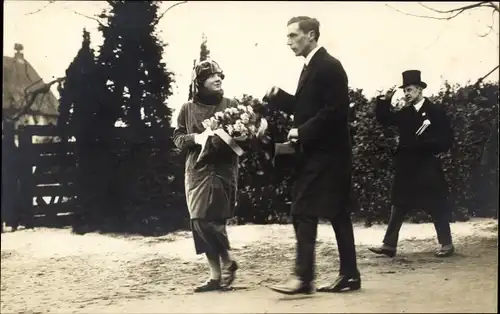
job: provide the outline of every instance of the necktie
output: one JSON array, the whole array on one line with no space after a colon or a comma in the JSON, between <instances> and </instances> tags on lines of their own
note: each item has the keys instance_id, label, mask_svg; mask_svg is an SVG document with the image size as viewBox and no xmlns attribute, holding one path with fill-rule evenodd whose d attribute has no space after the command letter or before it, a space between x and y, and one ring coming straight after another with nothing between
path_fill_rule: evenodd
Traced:
<instances>
[{"instance_id":1,"label":"necktie","mask_svg":"<svg viewBox=\"0 0 500 314\"><path fill-rule=\"evenodd\" d=\"M308 67L305 63L301 72L300 77L302 78L307 69L307 67Z\"/></svg>"},{"instance_id":2,"label":"necktie","mask_svg":"<svg viewBox=\"0 0 500 314\"><path fill-rule=\"evenodd\" d=\"M304 65L300 75L299 80L298 86L300 86L300 85L303 81L304 80L307 69L307 65L305 63Z\"/></svg>"}]
</instances>

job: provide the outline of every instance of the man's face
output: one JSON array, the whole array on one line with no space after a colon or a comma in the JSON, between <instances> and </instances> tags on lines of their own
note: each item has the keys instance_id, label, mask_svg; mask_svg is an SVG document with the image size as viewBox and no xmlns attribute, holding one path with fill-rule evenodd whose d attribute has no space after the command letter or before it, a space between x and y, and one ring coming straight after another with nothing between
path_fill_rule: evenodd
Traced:
<instances>
[{"instance_id":1,"label":"man's face","mask_svg":"<svg viewBox=\"0 0 500 314\"><path fill-rule=\"evenodd\" d=\"M218 92L220 92L222 88L222 81L221 74L219 73L215 73L210 76L210 77L206 79L204 83L204 87L211 91Z\"/></svg>"},{"instance_id":2,"label":"man's face","mask_svg":"<svg viewBox=\"0 0 500 314\"><path fill-rule=\"evenodd\" d=\"M415 104L420 98L420 97L422 94L422 89L420 86L414 85L409 85L404 88L405 99L407 103L411 104Z\"/></svg>"},{"instance_id":3,"label":"man's face","mask_svg":"<svg viewBox=\"0 0 500 314\"><path fill-rule=\"evenodd\" d=\"M313 36L313 32L305 33L299 28L299 23L297 22L289 25L287 31L287 44L295 54L297 56L306 56L312 50L310 47L312 42Z\"/></svg>"}]
</instances>

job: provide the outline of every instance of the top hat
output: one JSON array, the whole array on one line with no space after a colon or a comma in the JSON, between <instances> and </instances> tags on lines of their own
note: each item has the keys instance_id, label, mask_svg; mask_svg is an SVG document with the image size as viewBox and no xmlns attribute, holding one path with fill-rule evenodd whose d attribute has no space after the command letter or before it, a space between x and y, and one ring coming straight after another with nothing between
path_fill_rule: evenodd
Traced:
<instances>
[{"instance_id":1,"label":"top hat","mask_svg":"<svg viewBox=\"0 0 500 314\"><path fill-rule=\"evenodd\" d=\"M427 86L426 82L421 81L421 72L418 70L407 70L402 73L403 79L403 84L398 88L405 88L406 86L413 85L421 86L422 88L426 88Z\"/></svg>"}]
</instances>

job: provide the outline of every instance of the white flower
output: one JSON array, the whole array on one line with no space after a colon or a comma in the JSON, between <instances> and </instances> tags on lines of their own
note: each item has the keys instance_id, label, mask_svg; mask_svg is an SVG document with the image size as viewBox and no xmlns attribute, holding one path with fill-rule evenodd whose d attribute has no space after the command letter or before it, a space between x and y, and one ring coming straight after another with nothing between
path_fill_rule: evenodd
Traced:
<instances>
[{"instance_id":1,"label":"white flower","mask_svg":"<svg viewBox=\"0 0 500 314\"><path fill-rule=\"evenodd\" d=\"M218 127L218 123L217 119L214 118L216 117L211 117L209 121L209 128L212 130L216 130Z\"/></svg>"},{"instance_id":2,"label":"white flower","mask_svg":"<svg viewBox=\"0 0 500 314\"><path fill-rule=\"evenodd\" d=\"M253 108L253 107L249 105L250 106L245 107L247 108L247 112L250 112L248 113L253 114L254 113Z\"/></svg>"},{"instance_id":3,"label":"white flower","mask_svg":"<svg viewBox=\"0 0 500 314\"><path fill-rule=\"evenodd\" d=\"M237 124L234 124L233 128L235 132L241 132L241 129L243 125L241 124L235 123Z\"/></svg>"},{"instance_id":4,"label":"white flower","mask_svg":"<svg viewBox=\"0 0 500 314\"><path fill-rule=\"evenodd\" d=\"M231 109L231 113L235 114L239 114L239 110L237 108L233 107Z\"/></svg>"},{"instance_id":5,"label":"white flower","mask_svg":"<svg viewBox=\"0 0 500 314\"><path fill-rule=\"evenodd\" d=\"M226 128L229 135L232 136L233 132L234 134L234 129L232 125L227 125Z\"/></svg>"},{"instance_id":6,"label":"white flower","mask_svg":"<svg viewBox=\"0 0 500 314\"><path fill-rule=\"evenodd\" d=\"M219 119L223 119L224 117L224 113L222 112L216 112L214 116L215 116L215 118Z\"/></svg>"},{"instance_id":7,"label":"white flower","mask_svg":"<svg viewBox=\"0 0 500 314\"><path fill-rule=\"evenodd\" d=\"M250 116L246 113L243 113L240 117L241 120L243 124L248 124L250 120Z\"/></svg>"},{"instance_id":8,"label":"white flower","mask_svg":"<svg viewBox=\"0 0 500 314\"><path fill-rule=\"evenodd\" d=\"M205 129L209 127L210 125L210 121L209 119L205 119L202 123L202 124Z\"/></svg>"},{"instance_id":9,"label":"white flower","mask_svg":"<svg viewBox=\"0 0 500 314\"><path fill-rule=\"evenodd\" d=\"M237 108L241 111L245 112L246 111L246 107L243 105L238 105Z\"/></svg>"}]
</instances>

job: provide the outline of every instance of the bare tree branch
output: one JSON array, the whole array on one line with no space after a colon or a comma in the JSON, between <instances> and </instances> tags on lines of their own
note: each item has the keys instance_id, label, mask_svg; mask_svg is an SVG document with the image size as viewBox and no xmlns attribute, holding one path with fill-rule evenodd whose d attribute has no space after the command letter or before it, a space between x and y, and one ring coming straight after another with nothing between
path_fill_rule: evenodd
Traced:
<instances>
[{"instance_id":1,"label":"bare tree branch","mask_svg":"<svg viewBox=\"0 0 500 314\"><path fill-rule=\"evenodd\" d=\"M79 15L95 21L99 23L102 27L106 27L105 26L101 21L94 17L89 16L73 10L64 5L63 7L64 9L73 13L77 15ZM48 6L56 2L55 0L51 0L41 8L33 12L31 12L24 15L30 15L35 14L40 12Z\"/></svg>"},{"instance_id":2,"label":"bare tree branch","mask_svg":"<svg viewBox=\"0 0 500 314\"><path fill-rule=\"evenodd\" d=\"M463 13L463 11L459 11L450 16L446 17L440 17L424 15L419 15L406 12L400 10L396 8L391 6L391 5L386 4L384 5L396 11L405 15L414 17L430 19L441 20L450 20L456 17L462 13Z\"/></svg>"},{"instance_id":3,"label":"bare tree branch","mask_svg":"<svg viewBox=\"0 0 500 314\"><path fill-rule=\"evenodd\" d=\"M484 32L486 33L480 34L476 34L480 37L483 38L488 36L493 30L493 25L489 25L488 27L488 31Z\"/></svg>"},{"instance_id":4,"label":"bare tree branch","mask_svg":"<svg viewBox=\"0 0 500 314\"><path fill-rule=\"evenodd\" d=\"M32 15L40 12L44 9L51 4L55 2L55 0L50 0L52 1L48 1L48 3L44 5L44 6L37 10L33 12L26 13L25 15Z\"/></svg>"},{"instance_id":5,"label":"bare tree branch","mask_svg":"<svg viewBox=\"0 0 500 314\"><path fill-rule=\"evenodd\" d=\"M41 81L41 80L38 81L25 88L25 98L24 96L25 103L19 113L12 118L5 116L3 117L6 119L13 122L17 121L20 117L29 112L30 109L38 95L40 94L44 95L50 91L50 88L53 84L62 82L67 78L62 77L54 80L46 84L44 84L38 88L30 92L27 92L27 89L37 83Z\"/></svg>"},{"instance_id":6,"label":"bare tree branch","mask_svg":"<svg viewBox=\"0 0 500 314\"><path fill-rule=\"evenodd\" d=\"M424 4L419 2L419 5L427 9L440 15L449 15L447 16L432 16L412 14L407 12L404 12L387 4L386 6L400 13L410 16L429 19L442 20L450 20L465 12L465 11L472 10L479 8L492 8L492 23L488 26L488 30L483 34L478 34L479 37L486 37L493 31L495 22L495 14L500 12L498 5L493 2L485 1L481 1L475 3L448 10L439 10L428 6ZM498 65L484 76L478 79L474 86L478 86L482 81L500 67Z\"/></svg>"},{"instance_id":7,"label":"bare tree branch","mask_svg":"<svg viewBox=\"0 0 500 314\"><path fill-rule=\"evenodd\" d=\"M484 79L490 75L495 71L498 69L499 69L500 65L497 65L496 67L492 69L492 70L482 77L478 79L476 83L475 82L475 86L478 86Z\"/></svg>"},{"instance_id":8,"label":"bare tree branch","mask_svg":"<svg viewBox=\"0 0 500 314\"><path fill-rule=\"evenodd\" d=\"M183 4L187 3L189 1L183 1L176 3L168 7L157 19L155 23L155 25L158 24L158 23L164 16L168 11L177 6Z\"/></svg>"},{"instance_id":9,"label":"bare tree branch","mask_svg":"<svg viewBox=\"0 0 500 314\"><path fill-rule=\"evenodd\" d=\"M79 12L77 12L71 9L66 6L63 7L63 8L77 15L82 16L84 17L95 21L98 22L99 25L103 27L106 27L100 20L94 17L83 14Z\"/></svg>"},{"instance_id":10,"label":"bare tree branch","mask_svg":"<svg viewBox=\"0 0 500 314\"><path fill-rule=\"evenodd\" d=\"M498 12L500 12L500 7L498 5L493 2L488 2L489 6L491 7Z\"/></svg>"},{"instance_id":11,"label":"bare tree branch","mask_svg":"<svg viewBox=\"0 0 500 314\"><path fill-rule=\"evenodd\" d=\"M418 4L425 8L434 12L442 14L446 14L458 12L462 13L464 11L471 9L477 8L479 7L490 6L490 2L485 1L481 1L476 3L461 7L448 10L440 10L433 8L430 7L420 2Z\"/></svg>"},{"instance_id":12,"label":"bare tree branch","mask_svg":"<svg viewBox=\"0 0 500 314\"><path fill-rule=\"evenodd\" d=\"M494 19L496 11L492 11L492 19L491 23L488 27L488 30L483 34L478 34L478 36L484 38L482 37L487 37L493 30L495 28L493 28L495 21Z\"/></svg>"},{"instance_id":13,"label":"bare tree branch","mask_svg":"<svg viewBox=\"0 0 500 314\"><path fill-rule=\"evenodd\" d=\"M433 12L440 14L441 15L446 14L449 16L438 16L420 15L404 12L396 8L386 4L386 6L398 12L406 15L415 17L431 19L440 20L450 20L458 16L466 11L482 7L489 7L494 9L493 13L494 12L498 12L499 8L492 2L485 1L481 1L476 3L456 8L447 10L439 10L428 6L420 2L419 1L419 5Z\"/></svg>"},{"instance_id":14,"label":"bare tree branch","mask_svg":"<svg viewBox=\"0 0 500 314\"><path fill-rule=\"evenodd\" d=\"M449 15L447 16L438 16L420 15L404 12L387 4L386 6L400 13L410 16L429 19L442 20L450 20L467 11L479 8L493 8L492 13L492 23L488 26L488 30L482 34L477 34L478 36L483 38L488 36L494 31L495 19L495 14L500 12L499 6L493 2L485 1L481 1L475 3L448 10L441 10L433 8L423 3L419 2L419 5L426 9L439 14L440 15Z\"/></svg>"}]
</instances>

